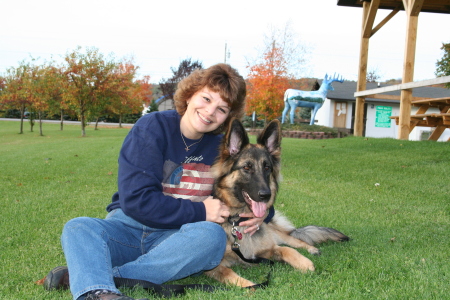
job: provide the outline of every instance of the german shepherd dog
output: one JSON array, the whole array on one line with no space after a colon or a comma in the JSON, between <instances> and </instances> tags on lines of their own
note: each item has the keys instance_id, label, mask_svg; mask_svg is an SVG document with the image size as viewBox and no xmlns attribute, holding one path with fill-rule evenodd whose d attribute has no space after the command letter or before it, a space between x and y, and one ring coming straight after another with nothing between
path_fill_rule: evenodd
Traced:
<instances>
[{"instance_id":1,"label":"german shepherd dog","mask_svg":"<svg viewBox=\"0 0 450 300\"><path fill-rule=\"evenodd\" d=\"M277 210L270 223L263 223L253 235L243 233L245 228L239 227L239 214L252 212L257 217L263 217L274 203L277 194L280 171L281 139L281 126L278 120L271 121L257 138L257 144L250 144L248 136L240 121L236 120L232 121L220 147L220 153L212 168L215 179L214 189L215 197L223 201L230 208L230 217L222 225L228 237L228 242L224 257L219 265L205 274L223 283L246 287L254 286L256 284L241 277L229 268L235 264L247 264L231 248L238 246L244 258L249 259L259 258L272 259L286 262L302 272L314 271L315 267L311 260L302 255L295 249L281 245L286 245L296 248L305 248L310 254L319 255L320 251L312 245L329 240L342 241L350 239L345 235L332 228L309 226L297 229L282 215Z\"/></svg>"}]
</instances>

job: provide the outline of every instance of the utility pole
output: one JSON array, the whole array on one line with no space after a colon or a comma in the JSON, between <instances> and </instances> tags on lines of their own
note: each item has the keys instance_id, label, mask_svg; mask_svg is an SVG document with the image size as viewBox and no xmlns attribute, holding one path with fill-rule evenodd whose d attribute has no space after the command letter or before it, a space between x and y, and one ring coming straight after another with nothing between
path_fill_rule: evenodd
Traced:
<instances>
[{"instance_id":1,"label":"utility pole","mask_svg":"<svg viewBox=\"0 0 450 300\"><path fill-rule=\"evenodd\" d=\"M227 63L227 57L230 58L230 53L228 49L227 48L227 43L225 43L225 52L224 59L224 63Z\"/></svg>"}]
</instances>

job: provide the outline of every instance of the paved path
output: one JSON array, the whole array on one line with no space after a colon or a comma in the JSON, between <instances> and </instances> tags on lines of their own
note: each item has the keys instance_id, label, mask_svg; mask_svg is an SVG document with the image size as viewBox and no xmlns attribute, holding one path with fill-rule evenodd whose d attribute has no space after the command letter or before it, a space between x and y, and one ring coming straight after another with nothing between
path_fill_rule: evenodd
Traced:
<instances>
[{"instance_id":1,"label":"paved path","mask_svg":"<svg viewBox=\"0 0 450 300\"><path fill-rule=\"evenodd\" d=\"M99 122L98 125L100 127L119 127L119 123L113 123ZM68 121L64 120L64 125L79 125L81 121ZM50 123L59 124L61 120L42 120L43 123ZM4 118L0 118L0 121L20 121L20 119ZM131 128L135 124L122 123L122 127L127 128ZM93 126L95 126L95 122L89 122L88 125ZM24 119L24 123L28 121L28 119ZM36 123L39 123L39 120L35 120Z\"/></svg>"}]
</instances>

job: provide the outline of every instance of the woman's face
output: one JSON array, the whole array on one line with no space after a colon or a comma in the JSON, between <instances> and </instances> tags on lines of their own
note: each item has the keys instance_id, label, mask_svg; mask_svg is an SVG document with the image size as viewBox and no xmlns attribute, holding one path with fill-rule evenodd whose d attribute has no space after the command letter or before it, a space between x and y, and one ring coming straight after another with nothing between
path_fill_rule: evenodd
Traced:
<instances>
[{"instance_id":1,"label":"woman's face","mask_svg":"<svg viewBox=\"0 0 450 300\"><path fill-rule=\"evenodd\" d=\"M188 102L186 111L181 120L181 130L184 136L191 139L198 139L205 133L213 131L225 122L230 112L230 109L227 103L220 97L219 93L214 92L205 86L203 89L194 94Z\"/></svg>"}]
</instances>

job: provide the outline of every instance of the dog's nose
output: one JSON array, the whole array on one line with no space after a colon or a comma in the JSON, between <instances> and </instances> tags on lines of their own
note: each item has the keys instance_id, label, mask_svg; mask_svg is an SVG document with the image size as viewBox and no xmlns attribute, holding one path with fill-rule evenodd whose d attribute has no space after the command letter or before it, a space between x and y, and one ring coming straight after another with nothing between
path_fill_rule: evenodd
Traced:
<instances>
[{"instance_id":1,"label":"dog's nose","mask_svg":"<svg viewBox=\"0 0 450 300\"><path fill-rule=\"evenodd\" d=\"M271 196L271 191L269 190L260 190L258 193L258 195L261 201L262 200L269 200Z\"/></svg>"}]
</instances>

